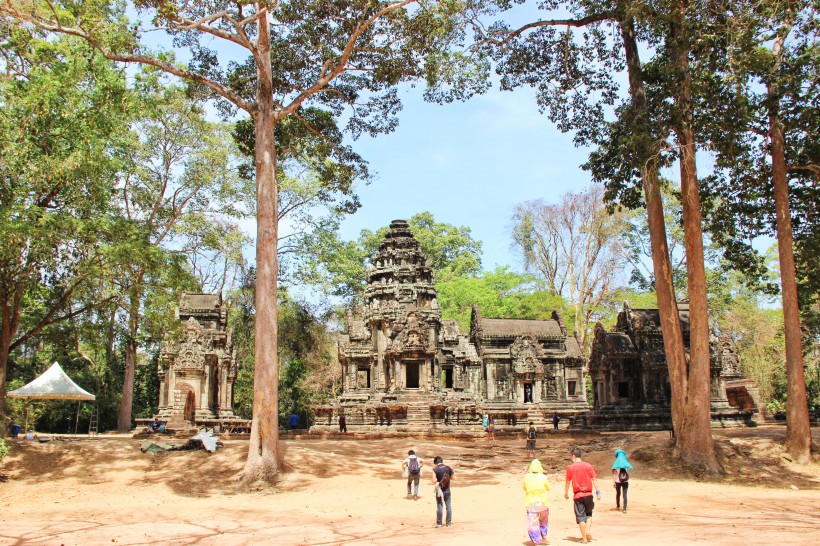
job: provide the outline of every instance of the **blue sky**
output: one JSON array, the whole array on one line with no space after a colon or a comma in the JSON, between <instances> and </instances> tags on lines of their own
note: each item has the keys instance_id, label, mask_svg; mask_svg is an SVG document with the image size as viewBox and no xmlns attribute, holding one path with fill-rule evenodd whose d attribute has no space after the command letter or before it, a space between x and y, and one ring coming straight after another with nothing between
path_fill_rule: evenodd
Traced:
<instances>
[{"instance_id":1,"label":"blue sky","mask_svg":"<svg viewBox=\"0 0 820 546\"><path fill-rule=\"evenodd\" d=\"M368 186L359 186L362 209L344 221L341 234L344 239L355 239L362 229L376 230L394 219L404 219L423 211L430 211L438 221L471 228L473 238L483 242L483 267L490 270L497 265L510 265L520 270L520 263L510 248L509 225L514 206L524 201L539 198L552 202L568 191L578 192L590 185L589 175L578 167L586 160L587 151L575 148L570 134L562 134L538 110L532 92L523 89L512 92L493 91L463 103L443 105L425 103L418 88L402 92L403 107L398 128L394 133L374 138L364 137L352 144L377 174L377 179Z\"/></svg>"}]
</instances>

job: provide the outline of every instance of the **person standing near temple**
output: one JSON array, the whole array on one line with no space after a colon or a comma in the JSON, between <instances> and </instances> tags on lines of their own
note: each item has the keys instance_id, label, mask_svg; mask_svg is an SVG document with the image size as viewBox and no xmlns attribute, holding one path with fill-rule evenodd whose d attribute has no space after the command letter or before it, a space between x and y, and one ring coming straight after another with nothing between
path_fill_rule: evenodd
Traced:
<instances>
[{"instance_id":1,"label":"person standing near temple","mask_svg":"<svg viewBox=\"0 0 820 546\"><path fill-rule=\"evenodd\" d=\"M455 472L449 466L444 465L442 457L436 456L434 459L435 466L433 469L434 474L433 479L435 487L437 509L436 522L435 527L442 527L443 506L446 506L446 527L451 526L452 520L452 511L450 483Z\"/></svg>"},{"instance_id":2,"label":"person standing near temple","mask_svg":"<svg viewBox=\"0 0 820 546\"><path fill-rule=\"evenodd\" d=\"M407 480L407 497L411 497L411 484L414 484L414 489L413 496L414 500L418 499L419 486L421 475L421 469L423 465L423 460L416 456L414 450L408 450L408 457L403 461L402 465L403 473L406 474Z\"/></svg>"},{"instance_id":3,"label":"person standing near temple","mask_svg":"<svg viewBox=\"0 0 820 546\"><path fill-rule=\"evenodd\" d=\"M292 430L296 429L298 425L299 419L296 413L294 412L290 415L289 419L288 424L289 429Z\"/></svg>"},{"instance_id":4,"label":"person standing near temple","mask_svg":"<svg viewBox=\"0 0 820 546\"><path fill-rule=\"evenodd\" d=\"M556 431L560 430L559 429L560 416L555 411L552 416L552 421L555 432Z\"/></svg>"},{"instance_id":5,"label":"person standing near temple","mask_svg":"<svg viewBox=\"0 0 820 546\"><path fill-rule=\"evenodd\" d=\"M600 490L597 483L597 475L592 465L582 460L580 448L574 447L571 451L571 457L572 463L566 468L565 490L564 497L568 499L569 486L572 485L575 517L581 533L581 543L587 543L592 540L591 529L591 519L594 507L593 490L600 502Z\"/></svg>"},{"instance_id":6,"label":"person standing near temple","mask_svg":"<svg viewBox=\"0 0 820 546\"><path fill-rule=\"evenodd\" d=\"M488 423L487 428L488 436L491 442L491 445L495 446L495 423L494 418L491 414L488 419Z\"/></svg>"},{"instance_id":7,"label":"person standing near temple","mask_svg":"<svg viewBox=\"0 0 820 546\"><path fill-rule=\"evenodd\" d=\"M533 422L530 421L526 432L528 457L534 457L535 455L536 438L537 436L536 428Z\"/></svg>"},{"instance_id":8,"label":"person standing near temple","mask_svg":"<svg viewBox=\"0 0 820 546\"><path fill-rule=\"evenodd\" d=\"M339 429L340 433L345 433L347 432L346 419L346 415L342 413L342 414L339 415Z\"/></svg>"},{"instance_id":9,"label":"person standing near temple","mask_svg":"<svg viewBox=\"0 0 820 546\"><path fill-rule=\"evenodd\" d=\"M528 521L528 535L531 541L536 545L547 543L548 521L549 517L548 498L547 492L550 491L550 486L542 465L538 459L534 459L530 464L528 473L524 477L525 502Z\"/></svg>"},{"instance_id":10,"label":"person standing near temple","mask_svg":"<svg viewBox=\"0 0 820 546\"><path fill-rule=\"evenodd\" d=\"M616 492L616 509L621 510L621 505L620 500L623 492L623 513L627 513L627 495L629 484L629 475L628 470L633 468L633 465L628 461L626 452L622 449L616 449L614 453L615 455L615 460L612 466L612 472L614 485Z\"/></svg>"}]
</instances>

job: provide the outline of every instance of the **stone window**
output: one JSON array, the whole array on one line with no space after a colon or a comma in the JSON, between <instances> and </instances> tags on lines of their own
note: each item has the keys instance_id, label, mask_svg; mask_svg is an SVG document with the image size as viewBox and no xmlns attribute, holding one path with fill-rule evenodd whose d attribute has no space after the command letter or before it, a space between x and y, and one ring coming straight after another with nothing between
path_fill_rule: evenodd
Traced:
<instances>
[{"instance_id":1,"label":"stone window","mask_svg":"<svg viewBox=\"0 0 820 546\"><path fill-rule=\"evenodd\" d=\"M618 382L618 394L619 398L629 398L630 394L629 382Z\"/></svg>"},{"instance_id":2,"label":"stone window","mask_svg":"<svg viewBox=\"0 0 820 546\"><path fill-rule=\"evenodd\" d=\"M568 380L567 383L567 395L570 396L575 396L576 394L577 382L576 380Z\"/></svg>"}]
</instances>

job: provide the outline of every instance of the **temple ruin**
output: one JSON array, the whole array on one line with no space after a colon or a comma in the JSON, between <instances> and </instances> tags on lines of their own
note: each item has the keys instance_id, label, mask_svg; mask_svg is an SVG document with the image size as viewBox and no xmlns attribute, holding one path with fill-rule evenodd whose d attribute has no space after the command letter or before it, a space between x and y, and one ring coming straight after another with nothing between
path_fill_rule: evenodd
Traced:
<instances>
[{"instance_id":1,"label":"temple ruin","mask_svg":"<svg viewBox=\"0 0 820 546\"><path fill-rule=\"evenodd\" d=\"M600 322L595 327L589 363L589 371L593 388L593 409L576 422L576 426L604 430L638 430L669 429L671 425L671 391L658 309L632 309L625 303L613 331L608 333ZM746 426L755 424L757 407L753 398L756 390L749 388L749 382L741 377L740 366L733 346L730 342L713 337L711 345L711 413L713 426ZM678 303L685 346L689 347L689 303ZM731 405L727 392L727 382L730 386Z\"/></svg>"},{"instance_id":2,"label":"temple ruin","mask_svg":"<svg viewBox=\"0 0 820 546\"><path fill-rule=\"evenodd\" d=\"M249 428L249 423L236 417L233 411L234 384L237 376L237 362L232 350L230 333L227 329L227 308L223 305L221 294L183 293L175 317L183 323L181 342L170 338L164 341L159 355L158 372L160 382L158 414L155 418L167 423L169 428L180 429L208 426L240 427L245 422Z\"/></svg>"},{"instance_id":3,"label":"temple ruin","mask_svg":"<svg viewBox=\"0 0 820 546\"><path fill-rule=\"evenodd\" d=\"M314 407L314 431L336 430L339 415L344 413L349 431L431 431L480 430L483 415L493 415L497 427L521 427L530 420L544 426L555 411L566 418L589 410L584 387L586 361L575 337L569 334L558 311L546 320L486 318L474 306L468 335L462 334L457 321L443 320L437 297L432 270L404 220L397 220L392 223L369 267L361 319L348 314L347 333L339 337L339 358L343 371L343 392L333 404Z\"/></svg>"}]
</instances>

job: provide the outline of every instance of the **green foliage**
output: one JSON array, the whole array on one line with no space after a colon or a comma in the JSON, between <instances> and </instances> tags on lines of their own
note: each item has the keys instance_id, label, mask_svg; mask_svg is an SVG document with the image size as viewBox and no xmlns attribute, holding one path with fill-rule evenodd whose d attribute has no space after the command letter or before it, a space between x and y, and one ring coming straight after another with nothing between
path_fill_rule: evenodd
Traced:
<instances>
[{"instance_id":1,"label":"green foliage","mask_svg":"<svg viewBox=\"0 0 820 546\"><path fill-rule=\"evenodd\" d=\"M7 456L10 450L10 449L3 438L0 438L0 463L1 463L3 459Z\"/></svg>"},{"instance_id":2,"label":"green foliage","mask_svg":"<svg viewBox=\"0 0 820 546\"><path fill-rule=\"evenodd\" d=\"M724 257L753 284L761 283L770 294L779 290L767 277L765 258L751 244L760 235L775 236L775 222L769 129L773 116L778 117L783 128L796 263L800 280L798 287L802 310L810 309L810 302L820 290L820 272L816 258L820 248L820 225L817 210L820 194L817 185L817 167L820 163L820 148L816 136L820 130L816 113L820 100L820 93L814 83L820 70L819 30L816 20L816 3L809 0L786 2L776 0L752 3L740 0L727 4L733 16L714 20L712 32L724 40L721 45L698 57L697 69L703 78L697 99L701 111L698 118L702 139L716 155L714 174L704 179L705 203L709 211L707 226L716 242L725 249ZM775 50L775 36L784 37L783 49Z\"/></svg>"},{"instance_id":3,"label":"green foliage","mask_svg":"<svg viewBox=\"0 0 820 546\"><path fill-rule=\"evenodd\" d=\"M562 297L553 295L543 290L537 290L534 277L511 272L505 265L491 272L485 272L478 276L470 276L454 277L436 284L443 319L456 320L464 332L469 331L472 306L477 305L483 317L502 318L549 318L553 310L563 312L565 321L573 320L573 310Z\"/></svg>"},{"instance_id":4,"label":"green foliage","mask_svg":"<svg viewBox=\"0 0 820 546\"><path fill-rule=\"evenodd\" d=\"M307 304L290 299L284 290L279 292L279 358L282 363L279 379L279 405L280 421L283 426L292 412L299 414L304 422L309 404L334 396L340 379L341 370L335 357L335 338L331 335L326 326ZM235 389L235 411L241 418L252 418L254 363L253 343L254 331L253 286L245 284L247 288L232 294L229 323L239 368Z\"/></svg>"}]
</instances>

